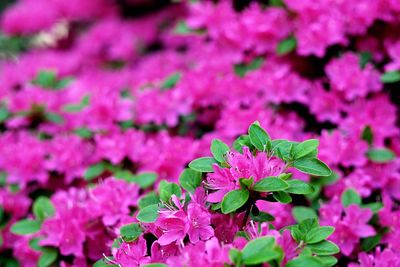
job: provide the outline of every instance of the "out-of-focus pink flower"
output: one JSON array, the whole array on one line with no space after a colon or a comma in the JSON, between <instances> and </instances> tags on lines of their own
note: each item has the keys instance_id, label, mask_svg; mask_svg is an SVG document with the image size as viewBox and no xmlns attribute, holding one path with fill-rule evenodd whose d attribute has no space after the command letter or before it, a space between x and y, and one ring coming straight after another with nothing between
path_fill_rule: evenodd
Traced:
<instances>
[{"instance_id":1,"label":"out-of-focus pink flower","mask_svg":"<svg viewBox=\"0 0 400 267\"><path fill-rule=\"evenodd\" d=\"M367 161L365 154L368 149L368 144L356 135L346 135L337 130L330 132L323 130L320 137L319 156L321 159L329 164L341 164L346 167L353 166L363 166Z\"/></svg>"},{"instance_id":2,"label":"out-of-focus pink flower","mask_svg":"<svg viewBox=\"0 0 400 267\"><path fill-rule=\"evenodd\" d=\"M353 251L356 245L360 242L360 238L363 238L371 236L375 234L374 228L367 223L371 218L373 214L370 209L363 209L353 203L346 208L343 208L336 197L328 204L321 206L320 211L320 221L321 225L329 225L335 227L335 232L329 238L340 247L341 251L344 255L349 256Z\"/></svg>"},{"instance_id":3,"label":"out-of-focus pink flower","mask_svg":"<svg viewBox=\"0 0 400 267\"><path fill-rule=\"evenodd\" d=\"M382 87L380 80L380 75L378 71L374 69L373 65L368 62L362 70L359 62L360 60L358 55L351 53L346 53L339 58L331 61L325 68L327 75L330 80L332 90L343 93L347 100L353 100L358 97L365 97L368 93L380 91Z\"/></svg>"},{"instance_id":4,"label":"out-of-focus pink flower","mask_svg":"<svg viewBox=\"0 0 400 267\"><path fill-rule=\"evenodd\" d=\"M360 253L359 256L358 260L358 264L354 263L350 263L348 267L384 267L391 266L395 267L400 266L400 257L398 253L397 252L390 249L384 249L383 251L378 247L375 251L375 253L372 253L368 254L365 252Z\"/></svg>"}]
</instances>

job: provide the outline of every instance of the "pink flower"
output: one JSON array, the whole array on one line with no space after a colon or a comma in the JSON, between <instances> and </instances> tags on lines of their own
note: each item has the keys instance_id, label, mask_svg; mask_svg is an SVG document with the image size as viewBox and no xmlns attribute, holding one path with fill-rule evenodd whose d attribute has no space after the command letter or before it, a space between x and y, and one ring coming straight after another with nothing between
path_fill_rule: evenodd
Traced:
<instances>
[{"instance_id":1,"label":"pink flower","mask_svg":"<svg viewBox=\"0 0 400 267\"><path fill-rule=\"evenodd\" d=\"M207 240L214 235L214 231L210 224L211 218L209 212L197 203L192 202L188 204L187 211L184 210L179 200L175 195L171 198L178 209L169 210L165 209L160 211L160 215L154 224L162 230L163 234L159 237L158 242L161 246L167 245L175 241L177 244L181 244L186 235L188 234L190 242L194 244L202 240Z\"/></svg>"},{"instance_id":2,"label":"pink flower","mask_svg":"<svg viewBox=\"0 0 400 267\"><path fill-rule=\"evenodd\" d=\"M49 218L44 221L41 228L41 233L46 237L40 241L40 245L47 246L55 246L60 248L60 253L64 255L69 255L71 254L78 257L83 257L83 244L86 238L86 232L85 225L93 214L87 210L86 202L87 196L86 191L72 188L69 192L63 192L61 191L57 193L52 197L52 201L56 209L56 214L52 217Z\"/></svg>"},{"instance_id":3,"label":"pink flower","mask_svg":"<svg viewBox=\"0 0 400 267\"><path fill-rule=\"evenodd\" d=\"M218 190L215 192L210 194L208 198L208 202L220 202L226 193L239 187L239 178L253 178L255 183L256 182L263 178L270 176L276 176L282 173L284 169L284 162L277 158L271 158L267 159L267 154L263 152L259 152L254 157L248 147L243 147L243 154L236 152L228 152L227 157L227 162L230 167L228 168L221 168L216 165L212 166L215 172L207 174L207 185L212 190Z\"/></svg>"},{"instance_id":4,"label":"pink flower","mask_svg":"<svg viewBox=\"0 0 400 267\"><path fill-rule=\"evenodd\" d=\"M320 138L319 155L320 159L329 164L341 164L346 167L353 166L363 166L367 161L365 154L368 149L368 144L364 141L357 135L352 133L348 135L346 135L338 130L334 130L330 132L323 130Z\"/></svg>"},{"instance_id":5,"label":"pink flower","mask_svg":"<svg viewBox=\"0 0 400 267\"><path fill-rule=\"evenodd\" d=\"M321 225L329 225L335 227L335 231L330 238L334 243L338 244L343 254L349 256L353 251L355 247L359 242L361 238L372 236L376 233L372 226L368 225L368 221L372 218L373 212L369 209L363 209L356 205L352 204L346 208L343 208L339 202L335 198L331 203L323 205L320 209L320 221Z\"/></svg>"},{"instance_id":6,"label":"pink flower","mask_svg":"<svg viewBox=\"0 0 400 267\"><path fill-rule=\"evenodd\" d=\"M375 253L372 253L368 254L364 252L363 252L359 254L359 258L358 260L359 264L351 263L350 262L349 267L387 267L391 266L396 267L400 266L400 255L396 252L390 249L384 249L383 251L378 247L375 251Z\"/></svg>"},{"instance_id":7,"label":"pink flower","mask_svg":"<svg viewBox=\"0 0 400 267\"><path fill-rule=\"evenodd\" d=\"M56 171L60 173L64 173L65 177L66 183L70 183L73 179L78 177L82 177L85 169L89 162L92 153L94 148L90 144L85 142L77 136L71 136L58 136L51 140L49 147L49 151L50 157L46 164L48 169Z\"/></svg>"},{"instance_id":8,"label":"pink flower","mask_svg":"<svg viewBox=\"0 0 400 267\"><path fill-rule=\"evenodd\" d=\"M92 215L96 215L102 217L103 224L107 226L114 225L122 216L130 214L130 207L136 206L137 201L139 194L139 187L135 184L129 184L126 182L121 180L117 180L113 178L108 178L102 183L97 185L96 187L89 191L89 195L90 199L87 204L91 207L92 211ZM110 199L113 199L113 202L110 202ZM116 202L119 205L115 205Z\"/></svg>"},{"instance_id":9,"label":"pink flower","mask_svg":"<svg viewBox=\"0 0 400 267\"><path fill-rule=\"evenodd\" d=\"M147 89L138 93L135 107L136 117L137 115L136 121L140 124L146 124L153 123L159 125L165 124L170 127L173 127L177 125L179 120L179 116L188 115L190 112L190 106L191 104L190 99L186 98L180 90L171 89L164 92L154 89Z\"/></svg>"},{"instance_id":10,"label":"pink flower","mask_svg":"<svg viewBox=\"0 0 400 267\"><path fill-rule=\"evenodd\" d=\"M221 244L216 238L212 238L204 242L204 241L199 242L195 244L190 244L184 247L180 256L174 257L170 257L167 261L168 266L174 267L193 266L200 266L223 267L229 260L228 254L229 252L230 246Z\"/></svg>"},{"instance_id":11,"label":"pink flower","mask_svg":"<svg viewBox=\"0 0 400 267\"><path fill-rule=\"evenodd\" d=\"M146 241L141 235L137 241L129 243L125 242L122 243L114 255L114 260L111 261L111 263L116 264L122 267L139 266L146 264L151 262L150 258L151 257L147 256L147 250Z\"/></svg>"},{"instance_id":12,"label":"pink flower","mask_svg":"<svg viewBox=\"0 0 400 267\"><path fill-rule=\"evenodd\" d=\"M316 83L312 91L312 97L310 97L310 110L316 117L320 122L329 121L336 123L340 121L341 118L340 113L343 109L345 105L342 100L339 93L335 91L325 91L321 83Z\"/></svg>"},{"instance_id":13,"label":"pink flower","mask_svg":"<svg viewBox=\"0 0 400 267\"><path fill-rule=\"evenodd\" d=\"M382 87L380 80L380 75L378 71L374 69L373 65L369 63L362 69L361 69L358 55L351 53L346 53L339 58L331 61L325 68L328 78L330 79L332 90L343 93L347 100L353 100L358 97L365 97L368 93L380 91Z\"/></svg>"}]
</instances>

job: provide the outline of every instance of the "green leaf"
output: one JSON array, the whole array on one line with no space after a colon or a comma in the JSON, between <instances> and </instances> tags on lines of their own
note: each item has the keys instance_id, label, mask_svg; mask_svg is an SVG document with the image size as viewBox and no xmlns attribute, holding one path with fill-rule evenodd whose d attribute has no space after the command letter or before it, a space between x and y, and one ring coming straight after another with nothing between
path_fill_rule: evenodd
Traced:
<instances>
[{"instance_id":1,"label":"green leaf","mask_svg":"<svg viewBox=\"0 0 400 267\"><path fill-rule=\"evenodd\" d=\"M319 227L319 224L317 219L313 218L309 218L302 221L298 224L300 231L304 232L302 233L306 233L308 232L312 229Z\"/></svg>"},{"instance_id":2,"label":"green leaf","mask_svg":"<svg viewBox=\"0 0 400 267\"><path fill-rule=\"evenodd\" d=\"M270 6L282 7L286 6L285 5L283 1L284 0L270 0L269 2Z\"/></svg>"},{"instance_id":3,"label":"green leaf","mask_svg":"<svg viewBox=\"0 0 400 267\"><path fill-rule=\"evenodd\" d=\"M79 104L75 104L65 105L63 108L63 109L65 112L69 112L73 113L75 112L79 112L89 105L90 99L89 95L85 95L87 96L84 96Z\"/></svg>"},{"instance_id":4,"label":"green leaf","mask_svg":"<svg viewBox=\"0 0 400 267\"><path fill-rule=\"evenodd\" d=\"M373 141L373 135L372 128L370 126L366 126L363 130L361 136L362 140L366 141L369 145L372 145Z\"/></svg>"},{"instance_id":5,"label":"green leaf","mask_svg":"<svg viewBox=\"0 0 400 267\"><path fill-rule=\"evenodd\" d=\"M317 219L318 217L314 209L307 207L300 206L296 206L292 208L292 214L296 221L298 222L302 222L303 220L310 219Z\"/></svg>"},{"instance_id":6,"label":"green leaf","mask_svg":"<svg viewBox=\"0 0 400 267\"><path fill-rule=\"evenodd\" d=\"M385 163L393 160L396 156L393 151L389 150L391 149L381 148L383 149L369 149L367 153L367 155L368 159L374 162L381 163Z\"/></svg>"},{"instance_id":7,"label":"green leaf","mask_svg":"<svg viewBox=\"0 0 400 267\"><path fill-rule=\"evenodd\" d=\"M242 253L242 260L245 265L252 265L264 263L277 258L281 255L281 254L274 250L275 240L273 237L261 237L254 239L247 243L247 245L243 248Z\"/></svg>"},{"instance_id":8,"label":"green leaf","mask_svg":"<svg viewBox=\"0 0 400 267\"><path fill-rule=\"evenodd\" d=\"M103 173L106 169L106 163L102 162L95 164L88 167L85 172L84 175L84 179L88 181L93 179L97 177Z\"/></svg>"},{"instance_id":9,"label":"green leaf","mask_svg":"<svg viewBox=\"0 0 400 267\"><path fill-rule=\"evenodd\" d=\"M347 207L352 204L361 205L362 201L360 195L354 190L352 189L348 189L342 193L341 198L341 202L344 207Z\"/></svg>"},{"instance_id":10,"label":"green leaf","mask_svg":"<svg viewBox=\"0 0 400 267\"><path fill-rule=\"evenodd\" d=\"M288 181L287 182L289 186L285 191L286 192L294 194L303 194L305 195L310 194L314 192L314 189L307 183L300 180L293 179Z\"/></svg>"},{"instance_id":11,"label":"green leaf","mask_svg":"<svg viewBox=\"0 0 400 267\"><path fill-rule=\"evenodd\" d=\"M108 263L108 259L106 262L106 259L101 259L97 261L93 266L94 267L119 267L118 265L114 264L112 264ZM110 256L111 257L106 257L109 258L114 258Z\"/></svg>"},{"instance_id":12,"label":"green leaf","mask_svg":"<svg viewBox=\"0 0 400 267\"><path fill-rule=\"evenodd\" d=\"M316 257L308 256L300 256L298 257L287 262L288 263L284 266L287 267L320 267L324 266L322 262Z\"/></svg>"},{"instance_id":13,"label":"green leaf","mask_svg":"<svg viewBox=\"0 0 400 267\"><path fill-rule=\"evenodd\" d=\"M282 191L277 191L279 192L273 192L273 197L278 201L281 203L286 204L291 202L292 200L291 196L287 193Z\"/></svg>"},{"instance_id":14,"label":"green leaf","mask_svg":"<svg viewBox=\"0 0 400 267\"><path fill-rule=\"evenodd\" d=\"M225 144L225 143L218 139L213 139L211 146L211 152L214 157L218 162L223 163L225 162L225 155L229 150L229 146Z\"/></svg>"},{"instance_id":15,"label":"green leaf","mask_svg":"<svg viewBox=\"0 0 400 267\"><path fill-rule=\"evenodd\" d=\"M318 256L317 258L322 262L324 267L330 267L336 265L338 261L336 257L332 256Z\"/></svg>"},{"instance_id":16,"label":"green leaf","mask_svg":"<svg viewBox=\"0 0 400 267\"><path fill-rule=\"evenodd\" d=\"M241 252L237 249L233 248L231 248L229 252L229 258L235 266L240 266L241 264L242 256Z\"/></svg>"},{"instance_id":17,"label":"green leaf","mask_svg":"<svg viewBox=\"0 0 400 267\"><path fill-rule=\"evenodd\" d=\"M174 33L177 34L190 34L192 31L188 26L185 21L179 21L176 26L174 30Z\"/></svg>"},{"instance_id":18,"label":"green leaf","mask_svg":"<svg viewBox=\"0 0 400 267\"><path fill-rule=\"evenodd\" d=\"M71 77L67 77L65 78L60 80L56 82L55 87L54 85L54 89L62 89L66 87L72 83L74 79Z\"/></svg>"},{"instance_id":19,"label":"green leaf","mask_svg":"<svg viewBox=\"0 0 400 267\"><path fill-rule=\"evenodd\" d=\"M295 49L297 45L297 41L295 37L293 36L291 36L279 42L276 51L278 55L283 55L287 54L291 52Z\"/></svg>"},{"instance_id":20,"label":"green leaf","mask_svg":"<svg viewBox=\"0 0 400 267\"><path fill-rule=\"evenodd\" d=\"M298 225L293 225L295 226L290 227L291 235L294 240L298 243L304 239L304 235L299 229Z\"/></svg>"},{"instance_id":21,"label":"green leaf","mask_svg":"<svg viewBox=\"0 0 400 267\"><path fill-rule=\"evenodd\" d=\"M251 150L252 146L252 143L251 145L250 139L248 135L241 135L235 140L233 144L233 148L237 151L241 153L243 153L242 148L244 146L246 146L250 148Z\"/></svg>"},{"instance_id":22,"label":"green leaf","mask_svg":"<svg viewBox=\"0 0 400 267\"><path fill-rule=\"evenodd\" d=\"M227 214L233 212L243 206L247 201L249 197L249 191L245 190L235 190L227 193L224 197L222 201L221 209L222 213Z\"/></svg>"},{"instance_id":23,"label":"green leaf","mask_svg":"<svg viewBox=\"0 0 400 267\"><path fill-rule=\"evenodd\" d=\"M177 195L175 196L180 197L182 193L181 189L178 185L174 183L170 183L164 180L163 179L160 183L159 190L160 199L165 202L168 202L171 198L172 195Z\"/></svg>"},{"instance_id":24,"label":"green leaf","mask_svg":"<svg viewBox=\"0 0 400 267\"><path fill-rule=\"evenodd\" d=\"M87 139L92 138L94 134L90 129L83 127L81 128L79 128L75 129L74 133L79 136L85 139Z\"/></svg>"},{"instance_id":25,"label":"green leaf","mask_svg":"<svg viewBox=\"0 0 400 267\"><path fill-rule=\"evenodd\" d=\"M295 159L298 159L308 155L309 154L313 153L316 154L319 143L319 141L315 139L311 139L300 143L295 146L294 145L294 149Z\"/></svg>"},{"instance_id":26,"label":"green leaf","mask_svg":"<svg viewBox=\"0 0 400 267\"><path fill-rule=\"evenodd\" d=\"M364 69L365 67L372 58L372 54L369 52L361 52L359 56L359 63L361 68Z\"/></svg>"},{"instance_id":27,"label":"green leaf","mask_svg":"<svg viewBox=\"0 0 400 267\"><path fill-rule=\"evenodd\" d=\"M53 71L43 70L39 72L36 77L32 82L34 84L40 86L44 88L53 88L55 85L57 80L57 76L55 72Z\"/></svg>"},{"instance_id":28,"label":"green leaf","mask_svg":"<svg viewBox=\"0 0 400 267\"><path fill-rule=\"evenodd\" d=\"M34 238L33 238L29 240L29 247L34 250L39 251L41 251L43 249L39 244L39 242L44 238L38 237Z\"/></svg>"},{"instance_id":29,"label":"green leaf","mask_svg":"<svg viewBox=\"0 0 400 267\"><path fill-rule=\"evenodd\" d=\"M58 251L54 248L49 248L47 247L42 249L42 253L38 261L38 267L47 267L54 263L56 260L58 255Z\"/></svg>"},{"instance_id":30,"label":"green leaf","mask_svg":"<svg viewBox=\"0 0 400 267\"><path fill-rule=\"evenodd\" d=\"M252 212L250 215L251 220L255 221L256 222L268 222L273 221L276 219L271 214L264 212L259 212L259 214L258 215L254 215Z\"/></svg>"},{"instance_id":31,"label":"green leaf","mask_svg":"<svg viewBox=\"0 0 400 267\"><path fill-rule=\"evenodd\" d=\"M193 192L196 188L200 186L202 181L202 173L191 169L186 168L180 175L179 180L180 185L187 191L189 192Z\"/></svg>"},{"instance_id":32,"label":"green leaf","mask_svg":"<svg viewBox=\"0 0 400 267\"><path fill-rule=\"evenodd\" d=\"M338 246L332 242L330 241L325 240L318 243L312 244L308 244L307 247L311 249L311 250L314 254L323 256L332 255L340 252L340 250Z\"/></svg>"},{"instance_id":33,"label":"green leaf","mask_svg":"<svg viewBox=\"0 0 400 267\"><path fill-rule=\"evenodd\" d=\"M39 231L41 226L41 222L36 220L24 219L13 224L11 227L10 231L15 234L20 235L24 235L31 234L35 233Z\"/></svg>"},{"instance_id":34,"label":"green leaf","mask_svg":"<svg viewBox=\"0 0 400 267\"><path fill-rule=\"evenodd\" d=\"M204 157L193 160L189 164L189 168L199 172L214 172L212 165L217 163L217 162L214 158L210 157Z\"/></svg>"},{"instance_id":35,"label":"green leaf","mask_svg":"<svg viewBox=\"0 0 400 267\"><path fill-rule=\"evenodd\" d=\"M124 226L120 228L120 233L122 237L122 239L126 242L131 242L135 240L141 235L143 231L140 226L140 225L136 223L131 223L133 224L124 225Z\"/></svg>"},{"instance_id":36,"label":"green leaf","mask_svg":"<svg viewBox=\"0 0 400 267\"><path fill-rule=\"evenodd\" d=\"M312 180L313 185L323 185L321 186L333 184L337 181L338 181L340 177L339 177L338 173L334 172L331 172L333 173L329 176L319 177L315 179Z\"/></svg>"},{"instance_id":37,"label":"green leaf","mask_svg":"<svg viewBox=\"0 0 400 267\"><path fill-rule=\"evenodd\" d=\"M244 178L239 178L239 182L240 184L242 189L250 189L252 186L254 182L254 179L251 177L250 179Z\"/></svg>"},{"instance_id":38,"label":"green leaf","mask_svg":"<svg viewBox=\"0 0 400 267\"><path fill-rule=\"evenodd\" d=\"M64 122L64 118L58 114L51 112L46 112L45 115L46 120L57 124L60 124Z\"/></svg>"},{"instance_id":39,"label":"green leaf","mask_svg":"<svg viewBox=\"0 0 400 267\"><path fill-rule=\"evenodd\" d=\"M375 203L371 203L363 204L361 206L362 208L366 208L370 209L373 213L377 213L378 212L383 208L383 204L380 202L373 202Z\"/></svg>"},{"instance_id":40,"label":"green leaf","mask_svg":"<svg viewBox=\"0 0 400 267\"><path fill-rule=\"evenodd\" d=\"M384 73L381 77L381 82L386 83L394 83L400 81L400 71L391 71Z\"/></svg>"},{"instance_id":41,"label":"green leaf","mask_svg":"<svg viewBox=\"0 0 400 267\"><path fill-rule=\"evenodd\" d=\"M327 238L334 232L335 228L330 226L319 226L321 227L311 229L306 235L305 238L306 243L311 244L317 243L326 239Z\"/></svg>"},{"instance_id":42,"label":"green leaf","mask_svg":"<svg viewBox=\"0 0 400 267\"><path fill-rule=\"evenodd\" d=\"M158 204L160 200L158 196L153 192L151 192L142 197L138 200L138 207L141 209L150 205L157 204Z\"/></svg>"},{"instance_id":43,"label":"green leaf","mask_svg":"<svg viewBox=\"0 0 400 267\"><path fill-rule=\"evenodd\" d=\"M262 128L259 126L258 122L254 122L256 123L251 124L248 131L249 133L249 137L251 142L257 150L261 151L265 151L266 149L267 142L270 141L270 137L266 131Z\"/></svg>"},{"instance_id":44,"label":"green leaf","mask_svg":"<svg viewBox=\"0 0 400 267\"><path fill-rule=\"evenodd\" d=\"M139 211L136 218L141 222L146 223L150 223L156 221L156 218L157 220L159 214L158 212L159 208L158 204L151 204L153 205L149 205L139 210Z\"/></svg>"},{"instance_id":45,"label":"green leaf","mask_svg":"<svg viewBox=\"0 0 400 267\"><path fill-rule=\"evenodd\" d=\"M254 192L255 191L262 192L269 192L282 191L288 188L289 188L289 184L285 181L281 179L274 177L270 176L272 177L267 177L262 179L256 183L253 187Z\"/></svg>"},{"instance_id":46,"label":"green leaf","mask_svg":"<svg viewBox=\"0 0 400 267\"><path fill-rule=\"evenodd\" d=\"M168 267L166 264L162 263L149 263L151 264L140 265L143 267Z\"/></svg>"},{"instance_id":47,"label":"green leaf","mask_svg":"<svg viewBox=\"0 0 400 267\"><path fill-rule=\"evenodd\" d=\"M310 174L316 176L327 176L331 175L332 171L330 169L326 164L319 160L315 158L302 158L297 160L293 163L293 167L304 173Z\"/></svg>"},{"instance_id":48,"label":"green leaf","mask_svg":"<svg viewBox=\"0 0 400 267\"><path fill-rule=\"evenodd\" d=\"M235 64L234 67L234 71L238 76L243 77L250 71L259 69L263 64L264 60L263 58L259 57L258 57L248 64Z\"/></svg>"},{"instance_id":49,"label":"green leaf","mask_svg":"<svg viewBox=\"0 0 400 267\"><path fill-rule=\"evenodd\" d=\"M7 120L7 119L10 115L10 114L7 108L1 107L0 108L0 123L1 123Z\"/></svg>"},{"instance_id":50,"label":"green leaf","mask_svg":"<svg viewBox=\"0 0 400 267\"><path fill-rule=\"evenodd\" d=\"M361 246L363 250L363 251L368 252L372 250L380 243L382 236L381 234L376 234L376 235L362 239L361 242Z\"/></svg>"},{"instance_id":51,"label":"green leaf","mask_svg":"<svg viewBox=\"0 0 400 267\"><path fill-rule=\"evenodd\" d=\"M33 205L33 213L35 214L36 218L40 220L44 220L46 218L53 216L55 212L55 208L54 206L48 197L43 196L39 196L35 201Z\"/></svg>"},{"instance_id":52,"label":"green leaf","mask_svg":"<svg viewBox=\"0 0 400 267\"><path fill-rule=\"evenodd\" d=\"M138 185L139 185L140 188L145 189L146 189L152 186L157 179L157 174L153 172L144 172L133 176L130 181Z\"/></svg>"},{"instance_id":53,"label":"green leaf","mask_svg":"<svg viewBox=\"0 0 400 267\"><path fill-rule=\"evenodd\" d=\"M163 82L160 89L165 90L172 88L178 83L182 76L182 73L180 72L176 72L166 78Z\"/></svg>"}]
</instances>

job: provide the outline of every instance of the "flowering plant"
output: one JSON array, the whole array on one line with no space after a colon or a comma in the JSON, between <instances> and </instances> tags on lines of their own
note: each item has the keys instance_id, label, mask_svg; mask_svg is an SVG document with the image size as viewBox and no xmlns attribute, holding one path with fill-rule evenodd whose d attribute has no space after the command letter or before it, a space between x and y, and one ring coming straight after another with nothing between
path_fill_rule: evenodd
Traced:
<instances>
[{"instance_id":1,"label":"flowering plant","mask_svg":"<svg viewBox=\"0 0 400 267\"><path fill-rule=\"evenodd\" d=\"M233 144L235 151L231 151L228 145L217 139L213 140L210 149L213 157L202 157L189 162L189 169L184 170L179 179L179 184L161 181L158 188L158 194L152 193L142 199L136 218L139 222L126 225L120 229L121 237L117 243L116 251L113 258L108 257L95 263L100 266L103 262L123 266L132 266L150 262L164 261L169 265L199 260L185 253L190 247L205 243L206 248L212 243L222 256L212 259L205 255L198 256L200 260L216 266L230 265L237 266L267 263L273 266L332 266L338 261L332 255L338 253L339 249L333 242L325 240L335 231L331 226L320 226L317 219L304 217L299 223L278 229L273 226L274 216L261 210L256 204L261 201L278 202L285 204L292 202L292 195L308 195L314 192L313 186L299 179L292 179L294 169L317 177L332 176L332 171L323 162L317 159L319 141L312 139L301 142L293 142L282 139L272 140L259 123L255 122L249 126L248 135L241 135ZM218 236L217 229L227 227L226 222L215 219L219 218L235 218L234 228L228 230L223 240ZM152 248L149 254L145 249L146 245Z\"/></svg>"}]
</instances>

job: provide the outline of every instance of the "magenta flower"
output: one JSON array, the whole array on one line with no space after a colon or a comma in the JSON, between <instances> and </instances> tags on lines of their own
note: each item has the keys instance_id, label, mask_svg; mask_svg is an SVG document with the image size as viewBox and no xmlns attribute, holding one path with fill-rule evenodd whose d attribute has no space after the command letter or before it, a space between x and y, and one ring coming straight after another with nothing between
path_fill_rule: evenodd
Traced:
<instances>
[{"instance_id":1,"label":"magenta flower","mask_svg":"<svg viewBox=\"0 0 400 267\"><path fill-rule=\"evenodd\" d=\"M330 203L323 205L320 209L320 221L321 225L331 225L335 227L335 232L331 235L330 239L340 246L341 252L348 257L353 251L356 245L360 242L360 238L372 236L376 233L374 229L371 225L368 225L368 221L371 219L373 214L371 210L367 208L363 209L356 205L352 204L344 209L336 199Z\"/></svg>"},{"instance_id":2,"label":"magenta flower","mask_svg":"<svg viewBox=\"0 0 400 267\"><path fill-rule=\"evenodd\" d=\"M131 243L123 242L118 249L114 255L114 260L110 261L111 263L116 264L122 267L139 266L149 263L151 261L149 256L147 256L147 250L146 241L143 237L139 237L137 241Z\"/></svg>"},{"instance_id":3,"label":"magenta flower","mask_svg":"<svg viewBox=\"0 0 400 267\"><path fill-rule=\"evenodd\" d=\"M358 264L354 263L350 263L348 267L387 267L391 266L395 267L400 266L400 256L397 252L390 249L384 249L382 252L380 248L377 248L375 252L376 253L372 253L368 254L364 252L360 253L359 256L358 260Z\"/></svg>"},{"instance_id":4,"label":"magenta flower","mask_svg":"<svg viewBox=\"0 0 400 267\"><path fill-rule=\"evenodd\" d=\"M179 200L176 196L172 196L172 200L177 208L171 207L171 209L164 209L160 211L160 215L155 223L156 226L162 230L163 234L159 237L158 242L161 246L167 245L173 242L181 244L188 233L190 242L194 244L202 240L207 240L213 236L214 236L214 230L210 225L211 217L209 213L206 209L195 202L189 202L186 212L184 209Z\"/></svg>"},{"instance_id":5,"label":"magenta flower","mask_svg":"<svg viewBox=\"0 0 400 267\"><path fill-rule=\"evenodd\" d=\"M338 59L334 59L327 65L326 70L328 76L331 82L332 88L335 91L343 93L347 100L353 100L358 97L365 97L370 92L377 92L382 88L382 84L380 82L380 75L378 71L374 69L373 64L367 64L364 69L361 69L359 62L359 57L356 55L351 53L347 53Z\"/></svg>"},{"instance_id":6,"label":"magenta flower","mask_svg":"<svg viewBox=\"0 0 400 267\"><path fill-rule=\"evenodd\" d=\"M207 174L207 186L212 190L218 190L208 195L208 202L220 202L226 193L239 187L239 178L253 178L255 183L256 182L263 178L270 176L277 176L282 173L285 167L284 162L277 158L267 158L267 154L263 152L259 152L256 156L253 156L248 147L243 147L243 154L236 152L228 152L227 157L227 162L230 167L226 168L221 168L216 165L212 166L215 172Z\"/></svg>"}]
</instances>

